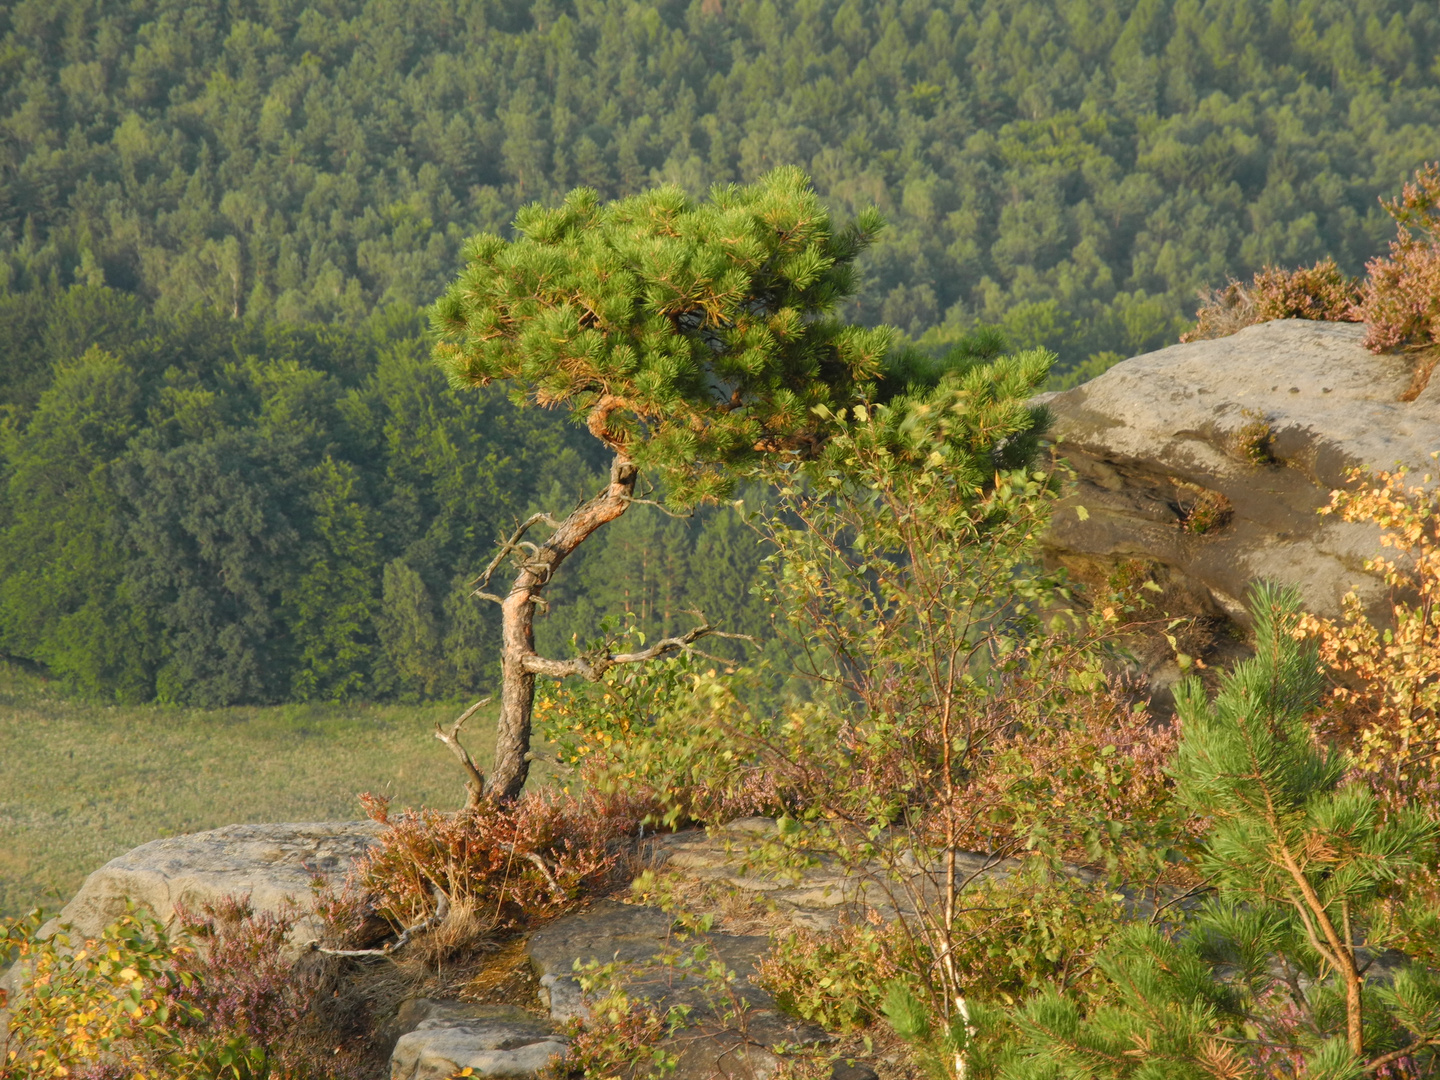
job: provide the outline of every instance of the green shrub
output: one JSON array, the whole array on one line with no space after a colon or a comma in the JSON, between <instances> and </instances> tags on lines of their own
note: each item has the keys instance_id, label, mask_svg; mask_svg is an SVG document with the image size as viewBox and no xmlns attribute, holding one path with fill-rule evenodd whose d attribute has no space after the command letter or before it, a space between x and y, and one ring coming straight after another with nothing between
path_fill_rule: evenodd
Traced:
<instances>
[{"instance_id":1,"label":"green shrub","mask_svg":"<svg viewBox=\"0 0 1440 1080\"><path fill-rule=\"evenodd\" d=\"M1016 1080L1087 1078L1303 1076L1350 1080L1369 1075L1428 1075L1440 1059L1440 975L1423 963L1402 959L1389 977L1378 979L1367 969L1397 939L1392 917L1395 903L1415 909L1426 904L1425 891L1411 886L1435 868L1437 825L1412 807L1385 814L1370 789L1344 779L1350 763L1340 751L1314 744L1310 719L1321 689L1316 648L1297 640L1298 604L1295 595L1261 588L1252 593L1257 655L1224 676L1212 700L1196 679L1180 685L1176 697L1183 732L1173 767L1182 803L1209 822L1197 861L1216 893L1182 925L1139 923L1127 929L1095 959L1107 1000L1086 1003L1050 988L1011 1014L1020 1043L1001 1075Z\"/></svg>"},{"instance_id":2,"label":"green shrub","mask_svg":"<svg viewBox=\"0 0 1440 1080\"><path fill-rule=\"evenodd\" d=\"M782 1009L805 1020L816 1022L827 1030L846 1032L866 1026L879 1017L886 985L900 974L892 958L903 946L895 929L887 927L843 922L824 934L801 929L778 939L759 966L760 977Z\"/></svg>"}]
</instances>

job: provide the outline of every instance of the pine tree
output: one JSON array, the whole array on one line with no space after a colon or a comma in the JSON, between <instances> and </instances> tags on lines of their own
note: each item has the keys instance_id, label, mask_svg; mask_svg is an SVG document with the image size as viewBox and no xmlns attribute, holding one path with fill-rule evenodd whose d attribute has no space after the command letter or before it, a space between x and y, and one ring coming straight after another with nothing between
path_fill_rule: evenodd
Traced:
<instances>
[{"instance_id":1,"label":"pine tree","mask_svg":"<svg viewBox=\"0 0 1440 1080\"><path fill-rule=\"evenodd\" d=\"M878 373L890 334L842 326L832 311L856 287L855 259L880 227L873 211L837 230L799 169L778 169L751 186L717 186L703 203L672 186L604 205L592 189L576 189L558 209L529 206L516 217L517 241L482 234L466 248L467 268L435 307L436 356L458 385L512 381L516 403L567 408L613 455L608 485L564 519L533 514L501 549L519 554L517 575L503 605L502 702L490 795L513 799L525 784L535 677L598 676L615 663L647 660L676 652L713 628L703 624L630 654L597 653L556 661L534 651L534 610L557 569L582 542L633 505L642 471L661 483L671 502L684 508L731 491L739 470L772 455L813 453L822 445L826 426L818 410L846 407ZM523 539L527 529L544 521L554 532L540 545Z\"/></svg>"},{"instance_id":2,"label":"pine tree","mask_svg":"<svg viewBox=\"0 0 1440 1080\"><path fill-rule=\"evenodd\" d=\"M1024 1055L1003 1072L1009 1078L1242 1078L1279 1075L1351 1080L1406 1060L1422 1075L1440 1061L1440 976L1419 962L1405 961L1384 981L1366 973L1394 939L1392 913L1399 904L1413 923L1424 901L1413 876L1435 865L1437 830L1434 821L1413 809L1385 817L1372 790L1344 779L1348 763L1342 754L1315 743L1307 720L1321 689L1314 648L1295 639L1299 603L1294 593L1259 587L1250 596L1256 627L1256 656L1225 676L1213 701L1194 678L1176 692L1183 734L1173 769L1182 803L1210 821L1199 866L1216 887L1214 896L1176 931L1142 923L1123 935L1097 961L1110 982L1113 999L1085 1016L1076 1003L1050 992L1015 1013Z\"/></svg>"}]
</instances>

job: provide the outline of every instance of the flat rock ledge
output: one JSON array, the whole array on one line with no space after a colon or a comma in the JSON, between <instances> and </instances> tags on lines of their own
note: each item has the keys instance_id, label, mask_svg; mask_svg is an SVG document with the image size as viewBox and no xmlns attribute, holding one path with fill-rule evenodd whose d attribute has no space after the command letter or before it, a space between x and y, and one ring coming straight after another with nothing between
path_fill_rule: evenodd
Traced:
<instances>
[{"instance_id":1,"label":"flat rock ledge","mask_svg":"<svg viewBox=\"0 0 1440 1080\"><path fill-rule=\"evenodd\" d=\"M523 1078L540 1075L569 1049L561 1028L567 1020L589 1018L589 1006L576 975L578 966L619 961L629 965L622 977L627 992L665 1011L675 1004L689 1009L689 1026L665 1043L679 1061L673 1080L766 1079L779 1069L784 1047L829 1045L833 1038L818 1027L786 1017L756 978L758 964L771 946L767 935L714 932L683 940L670 916L655 908L601 899L534 932L527 943L527 957L540 979L547 1020L517 1007L422 999L407 1000L385 1027L393 1039L390 1080L442 1080L467 1067L478 1076ZM67 923L75 937L95 937L132 902L169 923L181 908L194 911L229 897L247 897L255 911L276 913L307 905L316 883L338 884L381 835L385 826L363 821L238 825L152 841L110 861L92 874L44 933ZM750 847L776 834L773 818L742 819L722 828L659 836L647 842L649 861L690 879L726 886L763 902L798 926L826 930L846 911L888 906L884 895L827 864L795 874L766 874L747 865ZM663 958L698 946L736 974L724 991ZM966 852L962 865L978 877L1004 877L1012 863ZM835 1062L833 1080L874 1080L869 1066ZM297 950L319 930L302 919L291 936ZM17 990L22 972L11 970L0 985Z\"/></svg>"},{"instance_id":2,"label":"flat rock ledge","mask_svg":"<svg viewBox=\"0 0 1440 1080\"><path fill-rule=\"evenodd\" d=\"M589 1008L576 975L578 966L618 961L628 966L621 977L627 995L648 1001L662 1013L677 1005L689 1009L686 1028L661 1043L678 1061L673 1080L709 1080L716 1077L764 1080L779 1069L783 1047L825 1045L832 1038L819 1027L782 1015L769 994L754 981L757 966L771 944L766 936L711 933L682 939L670 916L656 908L604 900L535 931L526 948L547 997L552 1021L589 1017ZM736 980L724 988L709 984L690 970L665 962L665 956L681 957L696 946L704 948L707 960L718 960L735 973Z\"/></svg>"},{"instance_id":3,"label":"flat rock ledge","mask_svg":"<svg viewBox=\"0 0 1440 1080\"><path fill-rule=\"evenodd\" d=\"M682 876L728 887L771 906L798 927L819 932L831 931L843 915L862 917L872 908L887 920L914 914L905 908L908 891L894 882L894 876L879 864L852 870L836 866L833 859L821 856L811 868L786 872L765 872L752 867L750 853L754 846L777 836L775 818L758 816L738 819L720 827L662 834L648 841L647 858ZM1021 861L961 850L956 853L958 871L965 880L975 883L1003 880L1021 867ZM911 888L924 890L923 877L916 866ZM1077 867L1069 871L1079 877L1090 877L1089 872Z\"/></svg>"}]
</instances>

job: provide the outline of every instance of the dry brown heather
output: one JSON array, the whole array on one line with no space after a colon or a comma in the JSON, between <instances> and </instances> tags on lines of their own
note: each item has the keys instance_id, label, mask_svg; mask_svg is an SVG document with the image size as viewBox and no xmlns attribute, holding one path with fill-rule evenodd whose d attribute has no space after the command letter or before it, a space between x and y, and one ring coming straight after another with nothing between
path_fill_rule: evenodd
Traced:
<instances>
[{"instance_id":1,"label":"dry brown heather","mask_svg":"<svg viewBox=\"0 0 1440 1080\"><path fill-rule=\"evenodd\" d=\"M462 774L432 734L435 722L455 717L456 704L395 705L313 704L207 710L153 706L110 707L68 700L55 685L0 663L0 916L19 913L38 903L53 910L73 893L88 872L133 846L158 837L239 822L354 819L363 816L355 793L367 790L391 794L394 806L425 804L447 808L463 802ZM494 726L492 709L467 727L467 743L484 769L489 767Z\"/></svg>"}]
</instances>

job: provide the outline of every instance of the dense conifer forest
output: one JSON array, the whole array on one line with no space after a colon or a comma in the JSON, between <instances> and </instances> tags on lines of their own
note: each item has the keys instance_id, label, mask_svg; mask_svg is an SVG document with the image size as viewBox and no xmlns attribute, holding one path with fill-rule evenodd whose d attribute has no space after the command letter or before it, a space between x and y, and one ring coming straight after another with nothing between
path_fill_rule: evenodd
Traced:
<instances>
[{"instance_id":1,"label":"dense conifer forest","mask_svg":"<svg viewBox=\"0 0 1440 1080\"><path fill-rule=\"evenodd\" d=\"M235 316L353 322L392 303L429 304L457 268L460 243L479 229L504 231L518 206L585 183L609 198L668 180L699 194L714 182L747 181L776 164L801 164L839 215L874 202L891 220L852 316L944 336L978 319L1004 324L1019 344L1047 344L1069 365L1106 350L1126 355L1173 340L1194 308L1194 290L1275 262L1295 265L1332 254L1350 274L1382 247L1391 227L1377 204L1438 146L1440 13L1419 0L817 0L764 0L533 0L201 0L22 0L0 12L4 279L9 290L102 281L172 313L202 304Z\"/></svg>"},{"instance_id":2,"label":"dense conifer forest","mask_svg":"<svg viewBox=\"0 0 1440 1080\"><path fill-rule=\"evenodd\" d=\"M0 7L0 330L4 484L0 511L0 647L98 696L197 702L459 694L490 678L489 616L464 597L500 530L531 508L566 509L596 476L591 442L553 417L514 414L500 392L451 391L428 360L419 313L458 271L462 242L479 230L506 233L518 207L588 184L607 199L670 181L694 192L798 163L842 221L874 203L890 225L864 259L865 283L846 316L863 324L889 323L936 351L987 323L1018 346L1046 345L1073 378L1177 338L1194 309L1196 290L1263 267L1332 257L1350 274L1383 249L1393 227L1378 203L1440 144L1440 11L1417 0L744 0L468 0L131 0L25 0ZM652 629L671 628L693 606L753 631L764 619L741 589L758 556L753 539L728 509L687 523L637 512L582 562L541 633L553 643L592 633L599 610L629 610Z\"/></svg>"}]
</instances>

